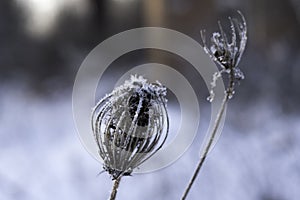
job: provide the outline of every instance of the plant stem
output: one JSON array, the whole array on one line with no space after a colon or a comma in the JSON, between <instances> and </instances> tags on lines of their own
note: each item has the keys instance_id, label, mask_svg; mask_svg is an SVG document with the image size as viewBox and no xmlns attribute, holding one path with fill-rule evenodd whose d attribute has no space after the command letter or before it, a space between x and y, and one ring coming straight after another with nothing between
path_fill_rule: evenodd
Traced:
<instances>
[{"instance_id":1,"label":"plant stem","mask_svg":"<svg viewBox=\"0 0 300 200\"><path fill-rule=\"evenodd\" d=\"M227 103L229 99L230 93L231 90L227 90L222 101L222 103L216 119L214 125L212 132L210 136L209 141L206 146L205 145L204 151L200 158L199 162L189 183L181 199L184 200L185 200L195 180L198 175L203 164L206 158L208 153L215 138L220 122L224 113L225 108ZM230 86L229 88L231 88Z\"/></svg>"},{"instance_id":2,"label":"plant stem","mask_svg":"<svg viewBox=\"0 0 300 200\"><path fill-rule=\"evenodd\" d=\"M115 200L116 198L118 188L121 180L121 176L115 180L113 186L110 198L110 200Z\"/></svg>"}]
</instances>

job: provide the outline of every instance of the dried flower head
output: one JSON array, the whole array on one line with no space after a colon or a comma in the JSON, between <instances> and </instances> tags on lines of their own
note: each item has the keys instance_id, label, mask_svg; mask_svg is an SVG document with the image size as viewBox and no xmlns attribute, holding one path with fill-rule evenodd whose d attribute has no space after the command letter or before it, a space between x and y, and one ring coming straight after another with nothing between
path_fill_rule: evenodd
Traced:
<instances>
[{"instance_id":1,"label":"dried flower head","mask_svg":"<svg viewBox=\"0 0 300 200\"><path fill-rule=\"evenodd\" d=\"M220 22L219 21L219 26L220 32L214 32L211 38L211 44L209 48L204 35L204 31L201 31L201 35L205 51L209 54L213 61L217 63L222 67L221 71L214 74L212 85L212 89L215 87L217 79L224 73L228 73L230 84L227 91L232 96L234 92L233 87L235 82L244 79L244 76L240 69L237 67L244 52L247 41L247 27L246 22L244 17L240 11L238 11L241 17L242 22L237 19L229 17L231 32L231 41L228 40L227 36L224 31ZM212 101L214 95L211 89L211 95L209 98L210 101Z\"/></svg>"},{"instance_id":2,"label":"dried flower head","mask_svg":"<svg viewBox=\"0 0 300 200\"><path fill-rule=\"evenodd\" d=\"M149 158L160 149L166 140L168 134L169 124L168 116L166 108L166 89L158 82L151 84L147 82L147 80L140 76L131 76L131 79L115 89L98 103L94 109L92 115L92 127L95 139L99 149L99 153L104 162L104 169L115 179L125 175L130 175L133 170Z\"/></svg>"}]
</instances>

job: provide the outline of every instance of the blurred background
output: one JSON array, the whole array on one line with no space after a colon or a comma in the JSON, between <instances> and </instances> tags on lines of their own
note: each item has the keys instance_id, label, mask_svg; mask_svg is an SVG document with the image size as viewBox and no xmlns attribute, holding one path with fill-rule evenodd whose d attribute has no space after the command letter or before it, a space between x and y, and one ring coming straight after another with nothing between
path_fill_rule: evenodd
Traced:
<instances>
[{"instance_id":1,"label":"blurred background","mask_svg":"<svg viewBox=\"0 0 300 200\"><path fill-rule=\"evenodd\" d=\"M228 16L237 16L236 10L241 10L245 16L248 24L249 38L245 53L239 65L246 77L236 89L236 94L229 105L222 136L207 160L190 194L189 199L231 200L235 199L252 200L300 200L300 112L299 108L300 94L298 87L300 83L300 0L294 0L166 0L0 0L0 199L10 200L55 199L107 199L112 183L107 173L96 176L103 168L82 146L76 132L72 116L72 88L76 73L85 57L94 47L107 38L122 31L143 26L154 26L170 28L181 32L200 42L200 30L206 29L208 34L217 30L217 21L221 20L224 27L228 26ZM164 169L152 173L123 178L117 199L179 199L196 165L202 137L198 136L190 149L174 164ZM159 62L176 68L191 82L204 108L209 108L209 103L204 99L209 95L200 75L191 72L192 68L187 62L170 53L157 50L144 50L129 53L116 60L105 74L107 78L107 85L113 86L114 76L118 71L149 62ZM209 116L202 115L203 125L200 125L199 135L204 134Z\"/></svg>"}]
</instances>

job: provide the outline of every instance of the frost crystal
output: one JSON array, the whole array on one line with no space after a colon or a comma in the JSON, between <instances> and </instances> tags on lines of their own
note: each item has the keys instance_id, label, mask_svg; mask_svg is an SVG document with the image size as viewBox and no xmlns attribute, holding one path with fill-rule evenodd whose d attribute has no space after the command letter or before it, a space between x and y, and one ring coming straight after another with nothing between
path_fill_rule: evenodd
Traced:
<instances>
[{"instance_id":1,"label":"frost crystal","mask_svg":"<svg viewBox=\"0 0 300 200\"><path fill-rule=\"evenodd\" d=\"M99 102L94 109L92 115L92 127L95 139L99 149L99 153L104 162L104 169L111 175L113 179L117 179L118 177L131 174L133 169L137 167L149 158L161 148L167 138L169 126L169 122L166 107L167 100L166 97L166 89L158 82L150 84L147 80L140 76L131 76L131 80L126 80L124 84L116 88L108 95L101 100Z\"/></svg>"},{"instance_id":2,"label":"frost crystal","mask_svg":"<svg viewBox=\"0 0 300 200\"><path fill-rule=\"evenodd\" d=\"M229 76L230 86L229 97L233 95L234 91L233 90L233 86L235 82L244 79L244 76L241 70L237 67L244 52L247 41L247 27L245 19L241 12L238 11L242 19L241 23L238 19L229 17L231 32L231 40L229 43L227 36L224 31L220 22L219 21L219 26L220 32L214 32L211 38L211 44L209 48L207 45L206 40L204 35L204 31L201 31L201 35L204 47L205 52L210 55L211 59L215 62L219 64L222 68L219 74L214 74L213 80L211 84L212 87L210 92L210 96L207 100L212 101L214 97L213 87L214 88L217 80L223 73L227 73Z\"/></svg>"}]
</instances>

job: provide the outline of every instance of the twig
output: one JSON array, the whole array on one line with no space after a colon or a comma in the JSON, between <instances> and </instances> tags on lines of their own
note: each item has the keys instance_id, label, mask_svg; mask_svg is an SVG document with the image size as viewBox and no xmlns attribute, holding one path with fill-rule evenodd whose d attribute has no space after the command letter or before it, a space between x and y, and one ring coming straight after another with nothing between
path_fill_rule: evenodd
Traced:
<instances>
[{"instance_id":1,"label":"twig","mask_svg":"<svg viewBox=\"0 0 300 200\"><path fill-rule=\"evenodd\" d=\"M116 198L118 188L121 180L121 176L115 180L113 186L110 198L110 200L115 200Z\"/></svg>"},{"instance_id":2,"label":"twig","mask_svg":"<svg viewBox=\"0 0 300 200\"><path fill-rule=\"evenodd\" d=\"M224 97L218 114L216 120L214 124L214 128L213 128L211 136L208 143L207 144L204 149L204 151L201 157L194 173L182 197L182 200L185 200L196 178L197 177L204 162L210 149L215 137L221 120L227 103L229 99L230 93L228 92L230 91L226 92Z\"/></svg>"}]
</instances>

